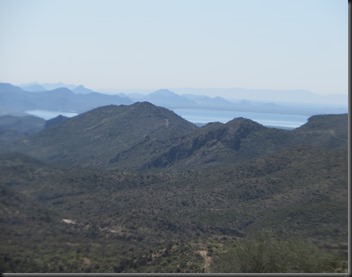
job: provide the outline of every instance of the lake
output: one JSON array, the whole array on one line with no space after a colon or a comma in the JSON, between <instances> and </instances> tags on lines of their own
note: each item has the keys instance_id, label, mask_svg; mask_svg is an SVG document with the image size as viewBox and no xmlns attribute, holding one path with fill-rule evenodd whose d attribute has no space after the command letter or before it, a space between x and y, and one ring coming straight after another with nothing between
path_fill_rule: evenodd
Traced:
<instances>
[{"instance_id":1,"label":"lake","mask_svg":"<svg viewBox=\"0 0 352 277\"><path fill-rule=\"evenodd\" d=\"M68 117L72 117L78 115L78 113L70 112L55 111L45 110L30 110L25 112L28 114L42 118L46 120L48 120L52 118L59 116L57 115L62 115Z\"/></svg>"},{"instance_id":2,"label":"lake","mask_svg":"<svg viewBox=\"0 0 352 277\"><path fill-rule=\"evenodd\" d=\"M233 119L238 117L242 117L250 119L266 126L278 127L285 128L296 128L306 123L309 116L299 115L283 114L265 113L245 112L222 110L194 109L174 109L174 112L182 117L187 120L194 123L199 123L220 122L225 123ZM53 118L61 114L62 116L72 117L78 115L78 113L70 112L55 111L45 110L30 110L25 112L27 113L42 118L46 120Z\"/></svg>"},{"instance_id":3,"label":"lake","mask_svg":"<svg viewBox=\"0 0 352 277\"><path fill-rule=\"evenodd\" d=\"M248 118L261 124L267 126L287 128L296 128L306 123L309 117L310 116L298 115L285 114L265 113L245 112L239 111L219 110L197 109L174 109L174 112L187 120L196 123L200 123L217 122L225 123L235 118L240 117Z\"/></svg>"}]
</instances>

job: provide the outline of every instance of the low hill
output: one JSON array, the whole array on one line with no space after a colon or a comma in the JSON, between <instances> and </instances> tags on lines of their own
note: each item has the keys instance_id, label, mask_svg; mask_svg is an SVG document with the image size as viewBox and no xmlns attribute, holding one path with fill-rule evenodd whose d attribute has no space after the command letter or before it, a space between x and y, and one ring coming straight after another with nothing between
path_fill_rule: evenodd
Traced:
<instances>
[{"instance_id":1,"label":"low hill","mask_svg":"<svg viewBox=\"0 0 352 277\"><path fill-rule=\"evenodd\" d=\"M34 116L19 116L5 115L0 117L0 149L5 149L8 144L12 143L17 140L38 132L43 129L45 124L45 120Z\"/></svg>"},{"instance_id":2,"label":"low hill","mask_svg":"<svg viewBox=\"0 0 352 277\"><path fill-rule=\"evenodd\" d=\"M68 117L61 115L57 115L59 116L50 119L46 121L45 126L45 128L47 128L60 123L66 120L67 118L68 120Z\"/></svg>"},{"instance_id":3,"label":"low hill","mask_svg":"<svg viewBox=\"0 0 352 277\"><path fill-rule=\"evenodd\" d=\"M309 118L307 123L298 128L293 131L294 135L294 139L296 144L302 144L315 146L320 147L325 147L331 149L347 149L348 137L348 114L330 114L328 115L316 115Z\"/></svg>"}]
</instances>

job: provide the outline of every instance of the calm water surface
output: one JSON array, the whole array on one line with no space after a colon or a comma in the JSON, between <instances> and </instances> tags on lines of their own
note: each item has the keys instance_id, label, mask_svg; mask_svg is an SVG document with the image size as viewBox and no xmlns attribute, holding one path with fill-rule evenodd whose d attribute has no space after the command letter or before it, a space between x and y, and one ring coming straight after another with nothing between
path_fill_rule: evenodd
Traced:
<instances>
[{"instance_id":1,"label":"calm water surface","mask_svg":"<svg viewBox=\"0 0 352 277\"><path fill-rule=\"evenodd\" d=\"M250 119L266 126L272 126L288 128L296 128L306 123L309 116L284 114L265 113L245 112L222 110L191 109L175 109L174 112L187 120L191 122L197 123L220 122L225 123L235 118L242 117ZM78 113L57 111L41 110L32 110L25 112L29 114L40 117L46 120L53 118L61 114L62 116L72 117L78 115Z\"/></svg>"},{"instance_id":2,"label":"calm water surface","mask_svg":"<svg viewBox=\"0 0 352 277\"><path fill-rule=\"evenodd\" d=\"M242 117L250 119L266 126L271 126L291 128L296 128L306 123L309 117L309 116L300 115L282 114L266 113L244 112L237 111L219 110L192 109L175 109L174 112L187 120L192 122L199 123L217 122L225 123L235 118Z\"/></svg>"},{"instance_id":3,"label":"calm water surface","mask_svg":"<svg viewBox=\"0 0 352 277\"><path fill-rule=\"evenodd\" d=\"M46 120L48 120L52 118L59 116L57 115L62 115L68 117L72 117L78 115L78 113L68 112L57 111L43 110L30 110L25 112L28 114L42 118Z\"/></svg>"}]
</instances>

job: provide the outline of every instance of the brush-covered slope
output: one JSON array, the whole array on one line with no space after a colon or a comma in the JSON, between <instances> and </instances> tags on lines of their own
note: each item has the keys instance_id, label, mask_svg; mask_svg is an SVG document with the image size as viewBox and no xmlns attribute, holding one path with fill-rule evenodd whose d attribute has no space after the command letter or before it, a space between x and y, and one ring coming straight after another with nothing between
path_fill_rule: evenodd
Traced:
<instances>
[{"instance_id":1,"label":"brush-covered slope","mask_svg":"<svg viewBox=\"0 0 352 277\"><path fill-rule=\"evenodd\" d=\"M173 172L133 172L114 170L71 168L60 169L49 166L21 154L0 154L0 187L22 198L27 197L30 201L47 208L59 216L57 220L68 218L85 225L120 229L119 236L131 235L135 237L142 236L148 240L166 239L170 236L177 238L196 236L198 232L204 235L214 234L239 236L257 228L268 227L310 237L342 240L347 239L348 170L347 161L347 154L342 151L320 151L306 147L294 148L239 164L204 169L195 171ZM23 213L29 215L31 208L29 203ZM13 219L18 217L13 213Z\"/></svg>"},{"instance_id":2,"label":"brush-covered slope","mask_svg":"<svg viewBox=\"0 0 352 277\"><path fill-rule=\"evenodd\" d=\"M201 272L201 268L192 263L198 260L199 242L204 241L205 248L212 256L211 263L216 260L217 252L206 246L215 243L224 251L231 240L237 241L258 229L258 233L267 228L287 240L297 237L321 245L347 243L348 217L348 181L347 152L340 150L321 151L308 146L287 150L240 164L214 167L196 171L170 172L161 171L151 172L132 172L116 170L69 168L53 168L23 155L14 154L0 155L0 228L2 232L0 238L0 269L5 272L143 272L148 265L153 272L175 272L178 262L171 266L171 262L187 255L187 261L181 267L182 272ZM192 251L174 254L170 251L185 245L192 245ZM164 262L157 258L168 249Z\"/></svg>"},{"instance_id":3,"label":"brush-covered slope","mask_svg":"<svg viewBox=\"0 0 352 277\"><path fill-rule=\"evenodd\" d=\"M224 124L220 123L211 123L199 128L168 110L145 102L125 106L105 106L52 125L36 135L15 144L7 150L19 151L47 162L63 165L100 166L111 168L144 170L160 168L187 169L192 169L238 163L278 152L284 149L289 149L304 146L308 146L323 150L330 149L343 149L347 151L348 123L347 114L337 115L321 115L311 117L305 125L292 131L266 127L251 120L243 118L236 118Z\"/></svg>"},{"instance_id":4,"label":"brush-covered slope","mask_svg":"<svg viewBox=\"0 0 352 277\"><path fill-rule=\"evenodd\" d=\"M348 137L348 114L330 114L328 115L316 115L309 118L307 123L293 131L293 136L292 143L304 145L310 145L316 147L324 147L330 149L347 149Z\"/></svg>"},{"instance_id":5,"label":"brush-covered slope","mask_svg":"<svg viewBox=\"0 0 352 277\"><path fill-rule=\"evenodd\" d=\"M164 108L158 107L148 103L143 102L127 106L122 105L118 106L113 105L101 107L85 113L63 121L57 124L45 129L39 133L12 146L11 150L22 152L31 156L47 162L63 165L96 166L103 166L117 154L123 151L131 148L146 140L155 138L163 140L171 140L175 137L189 134L195 131L198 127L191 123L183 119L174 113Z\"/></svg>"},{"instance_id":6,"label":"brush-covered slope","mask_svg":"<svg viewBox=\"0 0 352 277\"><path fill-rule=\"evenodd\" d=\"M274 128L269 128L247 119L241 118L236 118L225 124L217 123L208 124L166 149L159 149L158 155L151 158L150 162L144 164L144 168L153 168L172 167L180 169L194 168L198 168L206 166L217 166L232 163L240 163L249 159L261 157L281 151L285 149L294 149L298 147L305 146L313 147L320 151L339 149L347 152L348 124L348 114L342 114L340 115L320 115L311 117L307 123L301 127L291 131ZM133 156L132 152L125 156Z\"/></svg>"},{"instance_id":7,"label":"brush-covered slope","mask_svg":"<svg viewBox=\"0 0 352 277\"><path fill-rule=\"evenodd\" d=\"M238 163L256 157L272 153L279 150L282 143L289 135L288 131L272 128L267 128L262 125L250 120L243 118L236 118L225 124L219 123L211 123L206 125L194 132L170 143L165 141L155 140L146 141L135 147L121 153L111 160L109 166L118 168L127 167L136 160L139 154L143 152L148 159L138 159L138 169L162 168L169 167L180 169L201 168L199 167L222 165L230 163Z\"/></svg>"},{"instance_id":8,"label":"brush-covered slope","mask_svg":"<svg viewBox=\"0 0 352 277\"><path fill-rule=\"evenodd\" d=\"M252 159L275 153L284 149L292 149L302 146L307 146L314 147L323 151L329 149L343 149L347 152L348 122L347 114L340 115L320 115L311 117L305 125L292 131L266 127L251 120L243 118L236 118L224 124L220 123L210 123L184 137L172 140L163 140L159 138L147 139L135 146L117 154L114 158L109 161L109 167L116 168L129 168L146 169L161 168L190 169L238 163Z\"/></svg>"}]
</instances>

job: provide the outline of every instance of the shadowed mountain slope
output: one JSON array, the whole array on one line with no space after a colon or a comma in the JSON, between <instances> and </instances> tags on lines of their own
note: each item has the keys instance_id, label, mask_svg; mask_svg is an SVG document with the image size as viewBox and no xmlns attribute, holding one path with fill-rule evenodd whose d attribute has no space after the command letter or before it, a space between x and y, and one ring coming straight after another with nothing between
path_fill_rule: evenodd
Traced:
<instances>
[{"instance_id":1,"label":"shadowed mountain slope","mask_svg":"<svg viewBox=\"0 0 352 277\"><path fill-rule=\"evenodd\" d=\"M153 168L168 167L172 166L176 168L190 168L206 166L213 166L222 164L242 162L251 158L270 153L278 150L276 142L289 134L287 131L271 128L267 128L262 125L250 120L242 118L237 118L225 124L217 123L208 124L190 135L182 139L177 143L167 149L157 157L150 160L145 166L145 168Z\"/></svg>"},{"instance_id":2,"label":"shadowed mountain slope","mask_svg":"<svg viewBox=\"0 0 352 277\"><path fill-rule=\"evenodd\" d=\"M348 131L347 114L340 115L329 115L315 116L310 119L308 123L297 129L292 131L273 128L269 128L250 120L242 118L236 118L225 124L219 123L212 123L208 124L188 135L173 141L163 141L159 139L150 140L146 140L135 146L120 153L109 162L109 167L116 168L131 168L142 169L163 168L186 169L240 163L247 160L275 153L284 149L293 149L302 146L308 146L323 150L330 149L343 149L347 151L347 135Z\"/></svg>"}]
</instances>

